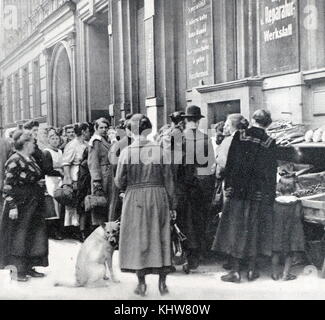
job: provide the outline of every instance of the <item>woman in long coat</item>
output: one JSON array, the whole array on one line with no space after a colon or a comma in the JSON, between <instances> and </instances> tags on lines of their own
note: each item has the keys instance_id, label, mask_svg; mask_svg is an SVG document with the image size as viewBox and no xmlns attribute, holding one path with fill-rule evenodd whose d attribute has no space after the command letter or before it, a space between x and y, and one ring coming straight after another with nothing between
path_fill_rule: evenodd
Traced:
<instances>
[{"instance_id":1,"label":"woman in long coat","mask_svg":"<svg viewBox=\"0 0 325 320\"><path fill-rule=\"evenodd\" d=\"M229 149L225 171L225 199L223 211L223 220L218 229L214 249L230 256L231 260L231 272L221 278L225 282L240 282L241 278L240 271L240 261L247 258L249 262L247 276L248 280L252 281L259 277L256 267L256 256L261 255L271 255L272 249L272 209L275 196L276 170L276 162L274 158L275 141L266 134L265 130L272 122L270 114L264 110L259 110L254 113L252 127L244 131L237 131L234 136Z\"/></svg>"},{"instance_id":2,"label":"woman in long coat","mask_svg":"<svg viewBox=\"0 0 325 320\"><path fill-rule=\"evenodd\" d=\"M218 148L216 152L216 174L217 182L223 184L225 168L226 168L227 161L229 149L235 135L238 130L244 130L248 128L249 124L247 120L240 114L232 114L227 117L227 120L224 124L223 132L225 136L222 142ZM227 212L223 212L223 213L219 222L217 231L217 235L219 235L219 230L228 229L229 227L228 223L232 223L229 219ZM217 237L213 240L211 251L224 251L223 249L224 244ZM227 269L229 268L229 263L227 263L223 266ZM223 188L221 186L221 192L223 192Z\"/></svg>"},{"instance_id":3,"label":"woman in long coat","mask_svg":"<svg viewBox=\"0 0 325 320\"><path fill-rule=\"evenodd\" d=\"M91 177L91 186L93 195L104 195L108 200L107 208L95 208L92 212L92 225L97 226L104 222L108 222L109 207L112 191L112 166L109 160L109 153L111 145L107 136L109 126L109 122L105 118L101 118L96 121L95 126L96 131L89 143L88 165Z\"/></svg>"},{"instance_id":4,"label":"woman in long coat","mask_svg":"<svg viewBox=\"0 0 325 320\"><path fill-rule=\"evenodd\" d=\"M162 295L168 293L166 282L167 274L173 270L172 266L171 239L170 210L176 208L173 198L173 181L170 165L163 165L163 156L161 147L147 140L147 136L151 130L151 124L148 118L140 114L135 114L128 123L128 127L131 131L135 140L130 146L123 150L119 159L115 182L119 188L126 188L122 211L119 254L121 271L126 272L136 272L139 283L134 293L144 296L146 291L145 274L159 274L159 290Z\"/></svg>"},{"instance_id":5,"label":"woman in long coat","mask_svg":"<svg viewBox=\"0 0 325 320\"><path fill-rule=\"evenodd\" d=\"M35 146L33 137L28 133L21 131L17 131L14 135L14 143L16 151L8 160L6 164L5 178L3 191L5 199L5 204L0 226L0 266L5 267L10 265L16 266L18 273L17 281L28 281L27 275L34 277L42 277L45 275L35 271L33 267L37 266L48 267L48 240L45 221L42 213L44 202L44 189L38 185L43 173L35 160L32 156Z\"/></svg>"}]
</instances>

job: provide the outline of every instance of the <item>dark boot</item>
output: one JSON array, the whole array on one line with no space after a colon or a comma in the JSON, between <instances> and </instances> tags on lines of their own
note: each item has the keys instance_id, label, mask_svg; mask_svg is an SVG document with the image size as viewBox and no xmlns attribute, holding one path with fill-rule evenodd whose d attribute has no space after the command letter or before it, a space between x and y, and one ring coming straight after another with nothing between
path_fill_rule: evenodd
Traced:
<instances>
[{"instance_id":1,"label":"dark boot","mask_svg":"<svg viewBox=\"0 0 325 320\"><path fill-rule=\"evenodd\" d=\"M135 290L134 291L134 292L136 295L145 296L147 288L147 286L145 282L145 276L139 275L138 276L138 284Z\"/></svg>"},{"instance_id":2,"label":"dark boot","mask_svg":"<svg viewBox=\"0 0 325 320\"><path fill-rule=\"evenodd\" d=\"M231 271L231 272L221 277L221 280L225 282L227 282L240 283L241 279L241 277L240 273L235 271Z\"/></svg>"},{"instance_id":3,"label":"dark boot","mask_svg":"<svg viewBox=\"0 0 325 320\"><path fill-rule=\"evenodd\" d=\"M168 288L166 284L166 280L167 276L164 274L159 276L159 283L158 285L159 291L162 296L168 294L169 292Z\"/></svg>"}]
</instances>

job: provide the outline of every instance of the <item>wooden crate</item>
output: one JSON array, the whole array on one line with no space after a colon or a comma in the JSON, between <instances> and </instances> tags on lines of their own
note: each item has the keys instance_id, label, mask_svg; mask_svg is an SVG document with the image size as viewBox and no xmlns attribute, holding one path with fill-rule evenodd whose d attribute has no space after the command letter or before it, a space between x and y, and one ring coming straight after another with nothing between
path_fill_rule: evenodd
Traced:
<instances>
[{"instance_id":1,"label":"wooden crate","mask_svg":"<svg viewBox=\"0 0 325 320\"><path fill-rule=\"evenodd\" d=\"M320 194L301 198L301 201L304 213L304 220L307 222L316 223L321 224L325 226L325 193Z\"/></svg>"}]
</instances>

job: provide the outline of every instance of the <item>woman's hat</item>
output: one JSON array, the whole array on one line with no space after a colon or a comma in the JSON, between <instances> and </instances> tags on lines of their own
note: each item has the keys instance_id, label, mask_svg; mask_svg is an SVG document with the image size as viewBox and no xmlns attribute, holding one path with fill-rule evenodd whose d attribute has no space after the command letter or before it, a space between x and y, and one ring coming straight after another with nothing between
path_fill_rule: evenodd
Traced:
<instances>
[{"instance_id":1,"label":"woman's hat","mask_svg":"<svg viewBox=\"0 0 325 320\"><path fill-rule=\"evenodd\" d=\"M201 114L201 110L200 107L193 105L186 108L186 114L181 117L185 118L190 117L199 119L204 118L206 118Z\"/></svg>"},{"instance_id":2,"label":"woman's hat","mask_svg":"<svg viewBox=\"0 0 325 320\"><path fill-rule=\"evenodd\" d=\"M176 111L178 112L174 112L171 114L169 116L173 122L177 124L181 121L183 120L183 115L184 117L185 113L184 111Z\"/></svg>"}]
</instances>

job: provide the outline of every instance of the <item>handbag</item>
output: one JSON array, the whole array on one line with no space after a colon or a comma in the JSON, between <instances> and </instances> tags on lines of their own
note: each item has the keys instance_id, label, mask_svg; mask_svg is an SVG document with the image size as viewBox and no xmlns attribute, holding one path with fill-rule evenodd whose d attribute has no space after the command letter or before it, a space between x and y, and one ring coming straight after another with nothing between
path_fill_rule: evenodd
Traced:
<instances>
[{"instance_id":1,"label":"handbag","mask_svg":"<svg viewBox=\"0 0 325 320\"><path fill-rule=\"evenodd\" d=\"M108 203L106 197L102 196L91 195L87 195L85 198L84 202L85 212L88 212L98 207L104 208L107 207Z\"/></svg>"},{"instance_id":2,"label":"handbag","mask_svg":"<svg viewBox=\"0 0 325 320\"><path fill-rule=\"evenodd\" d=\"M44 201L42 210L42 214L45 219L53 218L57 217L56 211L55 208L54 200L51 196L47 194L46 196L45 194Z\"/></svg>"},{"instance_id":3,"label":"handbag","mask_svg":"<svg viewBox=\"0 0 325 320\"><path fill-rule=\"evenodd\" d=\"M65 206L76 207L76 199L75 194L72 187L68 185L63 185L54 191L54 199L60 204Z\"/></svg>"}]
</instances>

